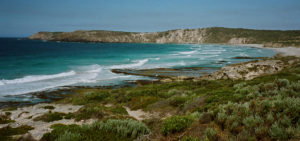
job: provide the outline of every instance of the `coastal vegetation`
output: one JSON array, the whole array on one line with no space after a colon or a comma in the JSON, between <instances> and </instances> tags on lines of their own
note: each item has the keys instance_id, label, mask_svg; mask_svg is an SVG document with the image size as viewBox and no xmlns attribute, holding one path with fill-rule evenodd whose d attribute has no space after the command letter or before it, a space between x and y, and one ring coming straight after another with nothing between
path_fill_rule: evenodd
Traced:
<instances>
[{"instance_id":1,"label":"coastal vegetation","mask_svg":"<svg viewBox=\"0 0 300 141\"><path fill-rule=\"evenodd\" d=\"M4 114L0 114L0 124L4 124L12 122L14 122L14 120L11 120L10 117L11 113L9 112L5 112Z\"/></svg>"},{"instance_id":2,"label":"coastal vegetation","mask_svg":"<svg viewBox=\"0 0 300 141\"><path fill-rule=\"evenodd\" d=\"M105 121L97 122L92 123L94 124L78 126L80 125L68 125L56 124L52 126L53 131L50 133L45 134L42 139L43 140L69 141L80 141L84 140L89 141L101 140L114 141L122 141L131 140L144 135L150 133L150 131L144 123L131 119L110 119Z\"/></svg>"},{"instance_id":3,"label":"coastal vegetation","mask_svg":"<svg viewBox=\"0 0 300 141\"><path fill-rule=\"evenodd\" d=\"M59 104L70 104L83 106L78 111L71 113L65 113L49 112L34 119L49 122L64 119L73 119L76 121L82 121L94 119L92 123L80 125L72 124L73 125L55 124L51 126L52 131L44 134L41 140L49 141L86 140L172 140L194 141L207 140L213 141L220 140L283 140L298 140L300 136L300 80L300 60L295 57L285 57L278 56L271 58L263 58L266 60L280 60L285 66L282 70L277 73L269 75L265 75L248 80L239 79L235 80L229 79L219 79L211 80L201 79L174 81L166 83L155 83L115 89L81 88L77 90L75 95L55 102ZM130 115L127 109L136 110L140 110L151 115L140 120L136 119ZM5 133L7 137L15 134L11 134Z\"/></svg>"},{"instance_id":4,"label":"coastal vegetation","mask_svg":"<svg viewBox=\"0 0 300 141\"><path fill-rule=\"evenodd\" d=\"M26 125L22 125L22 126L14 128L10 127L11 126L4 127L0 129L0 134L1 140L6 141L12 141L16 140L11 136L17 135L21 135L27 133L28 131L33 129L34 128Z\"/></svg>"},{"instance_id":5,"label":"coastal vegetation","mask_svg":"<svg viewBox=\"0 0 300 141\"><path fill-rule=\"evenodd\" d=\"M28 39L33 39L53 41L88 42L105 42L140 43L202 43L225 44L262 44L267 47L285 47L289 46L300 47L300 30L290 30L286 31L276 30L256 30L252 29L232 28L214 27L209 28L193 29L186 29L172 30L161 32L146 33L128 32L112 31L94 30L88 31L80 30L72 32L40 32L33 35Z\"/></svg>"},{"instance_id":6,"label":"coastal vegetation","mask_svg":"<svg viewBox=\"0 0 300 141\"><path fill-rule=\"evenodd\" d=\"M44 115L39 116L33 119L35 121L39 121L50 122L60 120L66 118L64 119L69 119L71 118L73 114L68 113L70 114L68 114L56 112L53 112L49 111L49 112L44 114Z\"/></svg>"}]
</instances>

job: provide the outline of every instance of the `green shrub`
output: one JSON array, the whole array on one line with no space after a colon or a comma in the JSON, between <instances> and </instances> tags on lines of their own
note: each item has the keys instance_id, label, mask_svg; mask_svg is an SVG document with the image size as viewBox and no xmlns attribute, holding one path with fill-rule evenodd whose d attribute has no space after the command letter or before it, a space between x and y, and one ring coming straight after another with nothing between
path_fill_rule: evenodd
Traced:
<instances>
[{"instance_id":1,"label":"green shrub","mask_svg":"<svg viewBox=\"0 0 300 141\"><path fill-rule=\"evenodd\" d=\"M111 112L116 113L114 114L128 115L128 113L126 109L122 106L118 105L119 106L111 107L109 108Z\"/></svg>"},{"instance_id":2,"label":"green shrub","mask_svg":"<svg viewBox=\"0 0 300 141\"><path fill-rule=\"evenodd\" d=\"M95 123L80 126L75 124L71 125L56 124L51 126L53 130L49 133L44 134L41 140L52 141L83 141L81 140L88 141L96 141L100 140L109 141L131 141L135 138L127 137L122 137L115 133L108 132L101 129L100 128L100 123L98 122L93 122Z\"/></svg>"},{"instance_id":3,"label":"green shrub","mask_svg":"<svg viewBox=\"0 0 300 141\"><path fill-rule=\"evenodd\" d=\"M186 137L182 137L184 138L179 141L200 141L200 139L199 138L195 138L190 136L184 136Z\"/></svg>"},{"instance_id":4,"label":"green shrub","mask_svg":"<svg viewBox=\"0 0 300 141\"><path fill-rule=\"evenodd\" d=\"M46 114L37 117L32 120L37 121L41 121L39 120L46 122L50 122L59 120L63 119L66 114L64 113L54 112L53 114L50 110L49 113L44 113Z\"/></svg>"},{"instance_id":5,"label":"green shrub","mask_svg":"<svg viewBox=\"0 0 300 141\"><path fill-rule=\"evenodd\" d=\"M0 114L0 124L4 124L12 122L14 122L14 120L11 120L9 116L11 114L2 114L4 115Z\"/></svg>"},{"instance_id":6,"label":"green shrub","mask_svg":"<svg viewBox=\"0 0 300 141\"><path fill-rule=\"evenodd\" d=\"M267 115L266 120L267 122L272 123L273 123L274 119L272 112L269 112Z\"/></svg>"},{"instance_id":7,"label":"green shrub","mask_svg":"<svg viewBox=\"0 0 300 141\"><path fill-rule=\"evenodd\" d=\"M59 139L57 138L69 140L73 140L72 135L68 135L68 134L72 134L74 135L75 133L74 139L75 141L78 137L77 138L76 134L79 135L83 135L79 133L81 132L81 127L78 125L73 124L71 125L55 124L50 127L53 129L50 133L48 133L44 134L41 140L53 141ZM67 133L67 135L63 135L66 133ZM69 139L66 138L69 137Z\"/></svg>"},{"instance_id":8,"label":"green shrub","mask_svg":"<svg viewBox=\"0 0 300 141\"><path fill-rule=\"evenodd\" d=\"M256 115L254 116L251 115L249 116L245 118L244 117L243 124L245 125L246 129L250 131L252 129L253 129L259 125L263 124L264 122L264 120L258 115Z\"/></svg>"},{"instance_id":9,"label":"green shrub","mask_svg":"<svg viewBox=\"0 0 300 141\"><path fill-rule=\"evenodd\" d=\"M104 122L100 122L98 126L99 126L100 129L106 132L113 133L117 136L124 137L136 138L143 135L151 133L150 132L150 131L146 125L144 123L130 119L120 120L111 119Z\"/></svg>"},{"instance_id":10,"label":"green shrub","mask_svg":"<svg viewBox=\"0 0 300 141\"><path fill-rule=\"evenodd\" d=\"M184 130L190 126L194 120L194 118L190 116L174 116L167 118L165 120L164 119L162 125L162 129L161 129L163 134L166 135L172 133L179 132Z\"/></svg>"},{"instance_id":11,"label":"green shrub","mask_svg":"<svg viewBox=\"0 0 300 141\"><path fill-rule=\"evenodd\" d=\"M73 113L69 113L65 115L64 118L65 119L70 119L74 118L74 114Z\"/></svg>"},{"instance_id":12,"label":"green shrub","mask_svg":"<svg viewBox=\"0 0 300 141\"><path fill-rule=\"evenodd\" d=\"M55 107L50 105L45 106L41 107L45 109L50 109L51 110L55 109Z\"/></svg>"},{"instance_id":13,"label":"green shrub","mask_svg":"<svg viewBox=\"0 0 300 141\"><path fill-rule=\"evenodd\" d=\"M255 136L262 139L263 138L267 136L268 134L268 128L267 128L263 126L258 126L260 127L256 127L255 130Z\"/></svg>"},{"instance_id":14,"label":"green shrub","mask_svg":"<svg viewBox=\"0 0 300 141\"><path fill-rule=\"evenodd\" d=\"M1 128L0 129L0 139L4 141L7 140L9 141L12 140L11 136L15 135L19 135L27 133L28 131L34 129L33 127L27 125L23 125L16 128L13 128L9 126L8 126Z\"/></svg>"},{"instance_id":15,"label":"green shrub","mask_svg":"<svg viewBox=\"0 0 300 141\"><path fill-rule=\"evenodd\" d=\"M213 128L208 128L205 130L205 134L207 138L211 141L217 141L218 140L218 136L217 131Z\"/></svg>"},{"instance_id":16,"label":"green shrub","mask_svg":"<svg viewBox=\"0 0 300 141\"><path fill-rule=\"evenodd\" d=\"M281 128L277 122L272 125L270 130L269 131L269 135L274 139L287 139L287 138L286 134L285 134L283 129Z\"/></svg>"},{"instance_id":17,"label":"green shrub","mask_svg":"<svg viewBox=\"0 0 300 141\"><path fill-rule=\"evenodd\" d=\"M171 97L169 101L170 105L175 106L173 107L177 107L185 103L188 99L188 97L186 96L174 96L172 97Z\"/></svg>"},{"instance_id":18,"label":"green shrub","mask_svg":"<svg viewBox=\"0 0 300 141\"><path fill-rule=\"evenodd\" d=\"M154 103L162 99L157 97L151 96L139 96L137 97L132 98L130 102L129 103L129 107L134 110L140 109L144 109L145 108L149 105Z\"/></svg>"},{"instance_id":19,"label":"green shrub","mask_svg":"<svg viewBox=\"0 0 300 141\"><path fill-rule=\"evenodd\" d=\"M293 139L296 134L300 133L297 129L299 129L297 122L300 120L299 114L300 112L300 99L298 96L299 91L298 86L299 82L290 82L285 79L278 79L273 82L265 84L265 83L258 84L253 86L246 86L241 88L241 86L235 86L240 89L236 91L236 95L246 95L247 98L240 102L229 102L226 104L221 104L213 110L212 115L216 124L220 126L222 130L230 131L230 135L240 140L254 140L266 138L271 138L277 140L284 140ZM241 89L244 89L248 92L241 92Z\"/></svg>"},{"instance_id":20,"label":"green shrub","mask_svg":"<svg viewBox=\"0 0 300 141\"><path fill-rule=\"evenodd\" d=\"M87 100L88 101L101 101L108 97L109 97L110 94L106 92L98 92L96 93L89 93L85 95L85 97Z\"/></svg>"},{"instance_id":21,"label":"green shrub","mask_svg":"<svg viewBox=\"0 0 300 141\"><path fill-rule=\"evenodd\" d=\"M248 84L246 82L242 82L242 83L235 84L233 87L233 88L238 89L240 89L246 86Z\"/></svg>"},{"instance_id":22,"label":"green shrub","mask_svg":"<svg viewBox=\"0 0 300 141\"><path fill-rule=\"evenodd\" d=\"M77 133L73 133L69 131L65 131L62 135L58 136L58 138L54 141L80 141L84 140L81 135Z\"/></svg>"},{"instance_id":23,"label":"green shrub","mask_svg":"<svg viewBox=\"0 0 300 141\"><path fill-rule=\"evenodd\" d=\"M14 111L18 109L17 107L7 107L9 108L4 108L3 111Z\"/></svg>"},{"instance_id":24,"label":"green shrub","mask_svg":"<svg viewBox=\"0 0 300 141\"><path fill-rule=\"evenodd\" d=\"M92 118L96 118L100 119L104 117L105 113L105 107L101 105L97 104L89 104L85 105L79 109L75 114L74 112L74 116L76 121L88 119Z\"/></svg>"},{"instance_id":25,"label":"green shrub","mask_svg":"<svg viewBox=\"0 0 300 141\"><path fill-rule=\"evenodd\" d=\"M172 89L168 91L168 95L173 96L171 95L181 94L181 91L180 91L176 89Z\"/></svg>"}]
</instances>

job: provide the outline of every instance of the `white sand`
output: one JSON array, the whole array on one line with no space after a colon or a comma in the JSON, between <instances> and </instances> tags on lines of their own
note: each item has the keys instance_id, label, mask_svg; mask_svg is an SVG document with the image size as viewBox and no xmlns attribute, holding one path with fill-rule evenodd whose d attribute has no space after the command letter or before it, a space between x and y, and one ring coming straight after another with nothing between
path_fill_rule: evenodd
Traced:
<instances>
[{"instance_id":1,"label":"white sand","mask_svg":"<svg viewBox=\"0 0 300 141\"><path fill-rule=\"evenodd\" d=\"M285 56L293 56L300 57L300 48L292 47L287 47L283 48L270 48L272 49L278 53L279 53Z\"/></svg>"},{"instance_id":2,"label":"white sand","mask_svg":"<svg viewBox=\"0 0 300 141\"><path fill-rule=\"evenodd\" d=\"M18 110L11 111L11 119L16 121L15 122L7 124L0 124L0 128L2 128L9 125L10 126L14 128L24 125L28 125L34 127L34 129L29 131L29 132L32 136L34 138L38 140L43 136L43 134L51 131L50 127L51 125L59 123L64 124L77 124L79 125L93 122L95 120L79 121L77 122L72 119L64 119L56 121L50 122L37 121L33 121L34 118L43 115L51 110L42 108L42 107L47 106L53 106L56 108L52 110L51 109L52 112L71 113L75 112L81 108L83 106L78 106L67 104L50 104L40 103L42 104L38 104L31 106L20 108L16 109ZM2 114L6 113L0 109L0 113Z\"/></svg>"},{"instance_id":3,"label":"white sand","mask_svg":"<svg viewBox=\"0 0 300 141\"><path fill-rule=\"evenodd\" d=\"M128 108L129 107L124 107L128 113L129 115L129 116L133 117L138 120L142 120L147 119L151 117L151 114L149 113L147 113L141 110L142 109L136 110L135 111Z\"/></svg>"},{"instance_id":4,"label":"white sand","mask_svg":"<svg viewBox=\"0 0 300 141\"><path fill-rule=\"evenodd\" d=\"M277 48L267 47L263 47L263 45L261 44L237 44L237 46L245 46L259 48L266 48L271 49L280 54L284 56L293 56L300 57L300 48L292 47L287 47Z\"/></svg>"}]
</instances>

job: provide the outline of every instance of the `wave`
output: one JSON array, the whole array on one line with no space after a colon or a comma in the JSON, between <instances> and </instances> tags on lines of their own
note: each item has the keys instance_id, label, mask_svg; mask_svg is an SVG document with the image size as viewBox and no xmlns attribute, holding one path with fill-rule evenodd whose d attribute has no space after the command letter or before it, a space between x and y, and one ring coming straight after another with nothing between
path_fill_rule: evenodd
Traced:
<instances>
[{"instance_id":1,"label":"wave","mask_svg":"<svg viewBox=\"0 0 300 141\"><path fill-rule=\"evenodd\" d=\"M155 60L160 60L160 58L158 57L156 58L150 58L148 59Z\"/></svg>"},{"instance_id":2,"label":"wave","mask_svg":"<svg viewBox=\"0 0 300 141\"><path fill-rule=\"evenodd\" d=\"M198 54L203 55L214 55L217 54L215 55L220 54L223 52L221 51L216 51L214 52L202 52Z\"/></svg>"},{"instance_id":3,"label":"wave","mask_svg":"<svg viewBox=\"0 0 300 141\"><path fill-rule=\"evenodd\" d=\"M245 53L241 53L238 55L245 57L249 57L249 55Z\"/></svg>"},{"instance_id":4,"label":"wave","mask_svg":"<svg viewBox=\"0 0 300 141\"><path fill-rule=\"evenodd\" d=\"M16 95L28 93L48 90L53 88L58 88L62 86L77 85L86 85L94 83L102 82L103 80L107 80L111 81L125 79L131 79L132 76L126 76L119 74L112 73L110 69L136 68L142 66L150 60L158 60L161 58L149 58L135 61L131 64L127 64L107 66L102 66L97 64L85 66L81 66L75 67L70 71L56 74L48 75L32 75L10 80L0 80L0 95Z\"/></svg>"},{"instance_id":5,"label":"wave","mask_svg":"<svg viewBox=\"0 0 300 141\"><path fill-rule=\"evenodd\" d=\"M192 51L188 51L182 52L178 52L179 54L188 55L193 54L197 52L196 50Z\"/></svg>"},{"instance_id":6,"label":"wave","mask_svg":"<svg viewBox=\"0 0 300 141\"><path fill-rule=\"evenodd\" d=\"M71 76L76 74L76 72L72 70L72 71L60 73L59 74L47 75L38 75L26 76L22 78L19 78L11 80L2 80L0 81L0 85L13 84L23 83L39 81L44 80L57 78L62 77Z\"/></svg>"},{"instance_id":7,"label":"wave","mask_svg":"<svg viewBox=\"0 0 300 141\"><path fill-rule=\"evenodd\" d=\"M202 51L213 52L223 52L228 50L224 49L211 49L209 50L204 50Z\"/></svg>"},{"instance_id":8,"label":"wave","mask_svg":"<svg viewBox=\"0 0 300 141\"><path fill-rule=\"evenodd\" d=\"M137 63L129 64L115 65L111 66L110 69L121 69L136 68L142 66L150 60L148 59L142 59L144 60L133 61Z\"/></svg>"},{"instance_id":9,"label":"wave","mask_svg":"<svg viewBox=\"0 0 300 141\"><path fill-rule=\"evenodd\" d=\"M199 60L204 60L208 58L218 57L220 55L210 55L206 56L201 56L200 55Z\"/></svg>"}]
</instances>

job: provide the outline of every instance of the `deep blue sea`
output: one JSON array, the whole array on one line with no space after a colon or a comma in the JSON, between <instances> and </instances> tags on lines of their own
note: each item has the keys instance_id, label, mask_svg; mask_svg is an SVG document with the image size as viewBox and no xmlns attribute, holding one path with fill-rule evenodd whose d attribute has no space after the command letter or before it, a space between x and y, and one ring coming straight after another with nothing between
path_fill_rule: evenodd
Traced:
<instances>
[{"instance_id":1,"label":"deep blue sea","mask_svg":"<svg viewBox=\"0 0 300 141\"><path fill-rule=\"evenodd\" d=\"M233 59L233 57L241 56L258 57L274 56L273 50L247 47L240 47L225 45L169 44L140 44L118 43L82 43L52 42L40 41L12 38L0 38L0 96L11 95L17 95L58 88L62 86L94 86L113 85L118 84L125 80L150 79L145 77L139 76L125 75L112 73L110 69L120 69L124 68L137 69L155 68L194 67L221 67L227 64L237 63L243 61L250 61L246 59Z\"/></svg>"}]
</instances>

